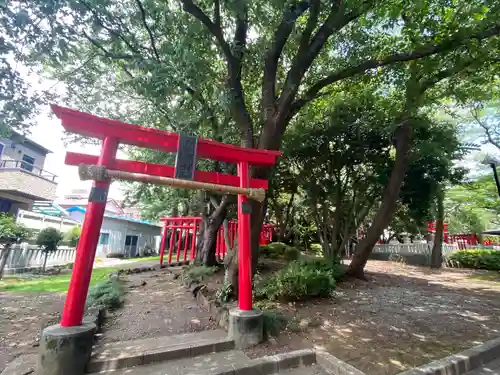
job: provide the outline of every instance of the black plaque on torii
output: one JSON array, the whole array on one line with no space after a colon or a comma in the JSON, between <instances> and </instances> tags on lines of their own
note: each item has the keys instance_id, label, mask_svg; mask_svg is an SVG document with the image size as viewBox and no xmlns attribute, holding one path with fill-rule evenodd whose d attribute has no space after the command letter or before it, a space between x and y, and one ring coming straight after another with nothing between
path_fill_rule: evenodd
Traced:
<instances>
[{"instance_id":1,"label":"black plaque on torii","mask_svg":"<svg viewBox=\"0 0 500 375\"><path fill-rule=\"evenodd\" d=\"M196 160L197 140L197 136L191 136L183 134L179 134L178 143L178 147L176 156L175 167L175 178L187 180L193 180L196 167Z\"/></svg>"}]
</instances>

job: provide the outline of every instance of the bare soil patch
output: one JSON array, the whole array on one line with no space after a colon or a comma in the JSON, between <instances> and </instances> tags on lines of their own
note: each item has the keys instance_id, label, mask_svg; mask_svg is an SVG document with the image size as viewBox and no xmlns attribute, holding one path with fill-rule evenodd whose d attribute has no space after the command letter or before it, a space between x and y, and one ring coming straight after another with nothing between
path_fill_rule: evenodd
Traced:
<instances>
[{"instance_id":1,"label":"bare soil patch","mask_svg":"<svg viewBox=\"0 0 500 375\"><path fill-rule=\"evenodd\" d=\"M104 333L99 343L138 339L213 329L217 328L215 318L208 312L198 306L194 297L181 283L177 276L181 272L180 268L170 268L149 272L119 276L124 280L125 292L125 303L123 307L108 315L103 328Z\"/></svg>"},{"instance_id":2,"label":"bare soil patch","mask_svg":"<svg viewBox=\"0 0 500 375\"><path fill-rule=\"evenodd\" d=\"M59 294L10 293L0 293L0 372L3 370L6 364L22 354L36 353L38 349L38 341L41 331L47 326L57 323L60 319L60 314L63 308L64 300L64 296Z\"/></svg>"},{"instance_id":3,"label":"bare soil patch","mask_svg":"<svg viewBox=\"0 0 500 375\"><path fill-rule=\"evenodd\" d=\"M292 320L292 325L275 340L250 350L246 353L252 357L306 347L322 348L368 374L377 375L394 374L451 354L500 336L500 281L484 280L480 271L446 269L438 271L432 271L424 267L416 267L392 262L370 261L366 268L369 281L349 281L339 284L335 298L328 300L309 301L301 304L279 304L274 307Z\"/></svg>"}]
</instances>

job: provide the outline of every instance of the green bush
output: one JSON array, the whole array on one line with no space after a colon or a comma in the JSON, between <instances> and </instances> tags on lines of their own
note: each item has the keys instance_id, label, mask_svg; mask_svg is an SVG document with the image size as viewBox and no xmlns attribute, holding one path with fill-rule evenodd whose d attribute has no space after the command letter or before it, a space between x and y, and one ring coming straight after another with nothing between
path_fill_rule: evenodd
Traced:
<instances>
[{"instance_id":1,"label":"green bush","mask_svg":"<svg viewBox=\"0 0 500 375\"><path fill-rule=\"evenodd\" d=\"M300 256L300 251L293 247L283 243L279 242L274 242L276 243L271 243L267 245L261 245L260 250L261 254L265 257L273 259L277 259L282 258L286 260L297 260Z\"/></svg>"},{"instance_id":2,"label":"green bush","mask_svg":"<svg viewBox=\"0 0 500 375\"><path fill-rule=\"evenodd\" d=\"M89 289L86 304L87 308L104 308L112 310L121 307L124 301L123 300L124 291L122 286L120 282L116 280L107 280L103 282L98 284L97 284Z\"/></svg>"},{"instance_id":3,"label":"green bush","mask_svg":"<svg viewBox=\"0 0 500 375\"><path fill-rule=\"evenodd\" d=\"M469 268L492 270L500 270L500 251L492 250L460 250L448 256L448 260L452 265L456 265L460 267Z\"/></svg>"},{"instance_id":4,"label":"green bush","mask_svg":"<svg viewBox=\"0 0 500 375\"><path fill-rule=\"evenodd\" d=\"M36 240L36 244L44 249L45 252L56 251L59 245L63 238L63 236L61 232L54 228L49 227L45 228L38 233Z\"/></svg>"},{"instance_id":5,"label":"green bush","mask_svg":"<svg viewBox=\"0 0 500 375\"><path fill-rule=\"evenodd\" d=\"M267 340L270 336L277 337L283 329L284 330L287 326L288 322L285 316L279 313L273 311L269 311L263 310L263 329L264 339Z\"/></svg>"},{"instance_id":6,"label":"green bush","mask_svg":"<svg viewBox=\"0 0 500 375\"><path fill-rule=\"evenodd\" d=\"M294 301L317 297L329 297L335 289L336 285L336 278L340 278L341 272L340 265L322 260L304 260L302 261L293 261L282 269L276 272L269 278L256 285L255 292L255 298L260 299Z\"/></svg>"},{"instance_id":7,"label":"green bush","mask_svg":"<svg viewBox=\"0 0 500 375\"><path fill-rule=\"evenodd\" d=\"M300 255L301 254L299 250L293 247L287 247L284 252L283 257L286 260L291 261L299 259Z\"/></svg>"},{"instance_id":8,"label":"green bush","mask_svg":"<svg viewBox=\"0 0 500 375\"><path fill-rule=\"evenodd\" d=\"M184 268L183 273L183 279L186 283L190 284L195 283L199 283L207 277L213 275L217 271L217 267L198 266L192 265L194 266L189 266Z\"/></svg>"},{"instance_id":9,"label":"green bush","mask_svg":"<svg viewBox=\"0 0 500 375\"><path fill-rule=\"evenodd\" d=\"M315 255L322 256L323 254L323 249L321 245L322 244L316 243L312 243L309 247L312 253L317 254Z\"/></svg>"},{"instance_id":10,"label":"green bush","mask_svg":"<svg viewBox=\"0 0 500 375\"><path fill-rule=\"evenodd\" d=\"M74 227L67 231L64 236L64 241L68 246L75 247L77 246L81 235L81 228L77 226L74 226Z\"/></svg>"}]
</instances>

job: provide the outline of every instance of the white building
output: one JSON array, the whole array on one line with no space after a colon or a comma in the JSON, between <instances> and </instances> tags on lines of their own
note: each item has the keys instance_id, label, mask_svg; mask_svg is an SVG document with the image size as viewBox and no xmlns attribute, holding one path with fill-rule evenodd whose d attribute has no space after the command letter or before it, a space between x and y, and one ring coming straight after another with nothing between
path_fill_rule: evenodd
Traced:
<instances>
[{"instance_id":1,"label":"white building","mask_svg":"<svg viewBox=\"0 0 500 375\"><path fill-rule=\"evenodd\" d=\"M54 199L57 185L55 175L43 169L46 156L50 151L44 147L16 132L12 131L9 137L4 138L0 138L0 212L17 215L19 209L30 210L35 201L51 201Z\"/></svg>"},{"instance_id":2,"label":"white building","mask_svg":"<svg viewBox=\"0 0 500 375\"><path fill-rule=\"evenodd\" d=\"M107 211L104 215L104 217L97 249L96 256L103 257L110 253L122 253L126 257L135 257L143 254L143 250L147 247L157 252L159 251L158 245L161 238L161 225L142 220L135 219L130 217L117 215ZM86 208L77 206L66 209L72 219L82 223L84 219Z\"/></svg>"}]
</instances>

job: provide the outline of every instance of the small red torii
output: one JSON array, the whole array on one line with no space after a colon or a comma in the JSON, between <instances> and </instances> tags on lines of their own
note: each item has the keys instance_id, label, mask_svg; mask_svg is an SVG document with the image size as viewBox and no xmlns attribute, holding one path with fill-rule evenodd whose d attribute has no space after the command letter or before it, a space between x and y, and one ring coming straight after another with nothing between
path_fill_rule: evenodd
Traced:
<instances>
[{"instance_id":1,"label":"small red torii","mask_svg":"<svg viewBox=\"0 0 500 375\"><path fill-rule=\"evenodd\" d=\"M171 178L177 176L175 167L165 165L136 161L115 159L119 144L126 144L173 153L178 151L182 136L178 134L121 122L58 106L50 106L67 132L73 133L102 140L101 156L95 156L67 151L65 163L69 165L92 164L119 171ZM76 253L76 257L60 326L68 327L81 325L101 226L103 218L110 181L94 181ZM280 152L258 149L249 149L197 137L195 149L197 158L203 158L237 164L238 176L214 172L195 171L192 179L196 181L245 188L268 188L267 180L249 178L249 167L253 165L269 167L275 164ZM238 272L239 278L238 305L241 310L252 310L252 284L250 238L250 214L245 208L248 197L239 193L238 198Z\"/></svg>"}]
</instances>

